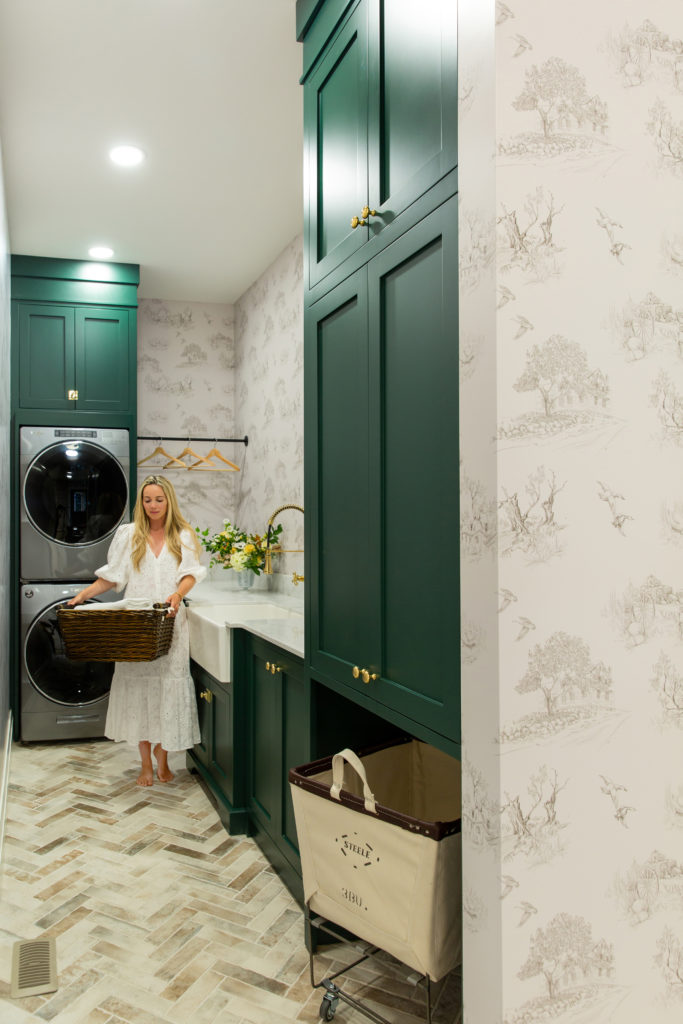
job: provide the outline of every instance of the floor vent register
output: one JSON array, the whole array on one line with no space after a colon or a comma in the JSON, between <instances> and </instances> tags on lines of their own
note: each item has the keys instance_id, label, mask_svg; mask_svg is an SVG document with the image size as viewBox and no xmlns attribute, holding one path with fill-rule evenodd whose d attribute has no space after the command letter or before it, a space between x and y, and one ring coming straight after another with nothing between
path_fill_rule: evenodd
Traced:
<instances>
[{"instance_id":1,"label":"floor vent register","mask_svg":"<svg viewBox=\"0 0 683 1024\"><path fill-rule=\"evenodd\" d=\"M37 995L56 991L58 987L55 938L16 942L13 947L11 986L11 999Z\"/></svg>"}]
</instances>

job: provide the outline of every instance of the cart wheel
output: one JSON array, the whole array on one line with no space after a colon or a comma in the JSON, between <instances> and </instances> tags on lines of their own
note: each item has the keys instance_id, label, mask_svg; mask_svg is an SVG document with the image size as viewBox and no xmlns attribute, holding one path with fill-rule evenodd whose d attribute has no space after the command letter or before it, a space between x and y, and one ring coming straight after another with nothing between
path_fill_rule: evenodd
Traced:
<instances>
[{"instance_id":1,"label":"cart wheel","mask_svg":"<svg viewBox=\"0 0 683 1024\"><path fill-rule=\"evenodd\" d=\"M336 1007L327 998L323 998L319 1011L319 1018L323 1021L332 1021L335 1015Z\"/></svg>"}]
</instances>

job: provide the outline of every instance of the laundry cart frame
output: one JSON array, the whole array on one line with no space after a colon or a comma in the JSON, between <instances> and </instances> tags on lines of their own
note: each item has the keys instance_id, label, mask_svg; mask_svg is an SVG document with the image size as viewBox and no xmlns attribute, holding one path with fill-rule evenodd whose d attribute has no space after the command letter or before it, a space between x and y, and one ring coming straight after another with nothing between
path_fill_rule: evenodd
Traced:
<instances>
[{"instance_id":1,"label":"laundry cart frame","mask_svg":"<svg viewBox=\"0 0 683 1024\"><path fill-rule=\"evenodd\" d=\"M319 1012L322 1020L331 1022L341 999L378 1024L390 1024L383 1015L342 990L334 980L380 952L386 952L413 971L408 980L424 981L428 1023L432 1021L432 986L461 962L462 945L461 814L460 763L450 756L408 735L355 753L349 749L289 771L302 866L306 939L312 988L325 988ZM360 955L353 963L316 982L314 930L355 946ZM354 769L350 779L345 779L345 766Z\"/></svg>"}]
</instances>

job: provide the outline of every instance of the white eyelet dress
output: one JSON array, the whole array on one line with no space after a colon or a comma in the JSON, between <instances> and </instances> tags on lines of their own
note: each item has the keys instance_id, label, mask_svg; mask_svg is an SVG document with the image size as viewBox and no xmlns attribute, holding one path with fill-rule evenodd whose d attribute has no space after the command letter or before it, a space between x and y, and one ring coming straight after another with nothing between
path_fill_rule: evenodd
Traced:
<instances>
[{"instance_id":1,"label":"white eyelet dress","mask_svg":"<svg viewBox=\"0 0 683 1024\"><path fill-rule=\"evenodd\" d=\"M151 662L120 662L116 664L111 686L105 730L107 738L136 745L141 741L159 743L166 751L178 751L192 747L200 738L194 685L189 672L189 633L185 606L181 603L175 622L172 643L168 654ZM116 584L116 591L125 588L125 597L147 598L154 602L163 601L174 592L183 576L192 575L198 583L207 573L196 557L190 532L186 530L181 534L182 558L179 565L165 544L157 558L148 547L138 571L132 569L131 548L134 524L125 524L117 530L109 550L107 564L96 571L96 575Z\"/></svg>"}]
</instances>

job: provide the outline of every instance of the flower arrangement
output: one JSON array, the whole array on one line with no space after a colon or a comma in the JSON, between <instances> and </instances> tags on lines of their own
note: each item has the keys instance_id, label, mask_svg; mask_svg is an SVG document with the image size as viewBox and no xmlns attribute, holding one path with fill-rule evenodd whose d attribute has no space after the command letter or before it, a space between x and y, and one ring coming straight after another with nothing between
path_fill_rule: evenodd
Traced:
<instances>
[{"instance_id":1,"label":"flower arrangement","mask_svg":"<svg viewBox=\"0 0 683 1024\"><path fill-rule=\"evenodd\" d=\"M232 569L238 572L248 570L259 576L265 565L266 538L256 534L250 534L231 524L229 520L224 520L224 530L209 536L209 528L200 531L199 526L195 528L201 545L211 556L209 567L220 565L225 569ZM283 526L271 527L270 538L271 551L275 550Z\"/></svg>"}]
</instances>

